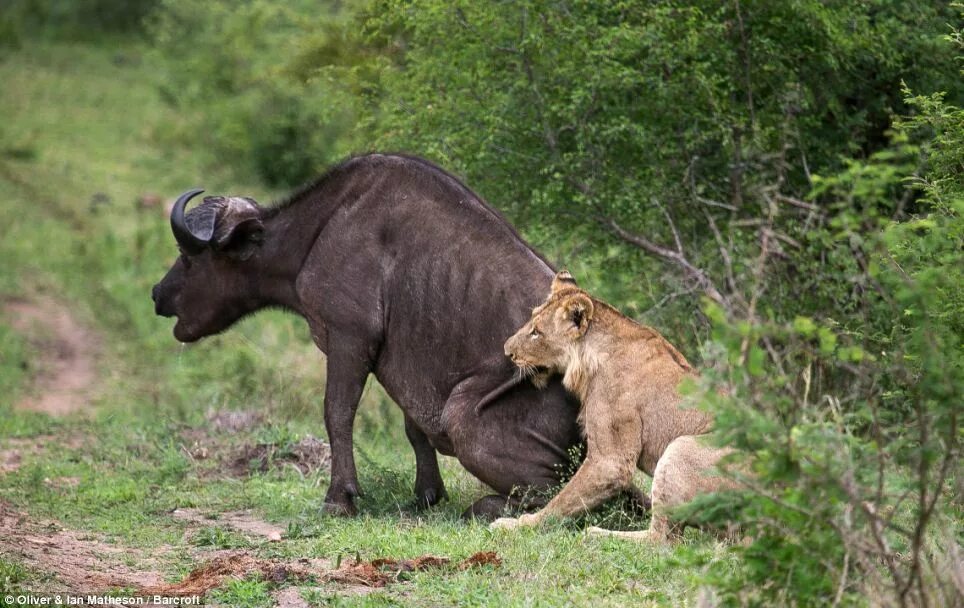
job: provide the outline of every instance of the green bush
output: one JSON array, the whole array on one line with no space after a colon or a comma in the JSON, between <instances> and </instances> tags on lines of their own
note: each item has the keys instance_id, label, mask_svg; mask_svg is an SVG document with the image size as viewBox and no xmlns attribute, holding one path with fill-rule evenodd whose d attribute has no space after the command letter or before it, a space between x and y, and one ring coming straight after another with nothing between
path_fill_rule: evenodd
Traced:
<instances>
[{"instance_id":1,"label":"green bush","mask_svg":"<svg viewBox=\"0 0 964 608\"><path fill-rule=\"evenodd\" d=\"M0 7L0 45L17 45L25 38L60 38L86 40L93 40L106 34L143 34L144 21L158 5L155 0L7 0Z\"/></svg>"},{"instance_id":2,"label":"green bush","mask_svg":"<svg viewBox=\"0 0 964 608\"><path fill-rule=\"evenodd\" d=\"M654 318L676 337L694 333L673 319L692 312L693 294L706 294L726 306L734 305L735 280L753 272L763 224L772 216L771 245L791 256L815 222L806 200L814 173L836 174L846 157L864 158L887 147L891 115L903 111L902 81L917 89L963 93L952 49L941 40L955 12L941 3L917 2L910 6L885 3L807 2L672 3L570 2L561 11L555 2L498 3L383 0L373 4L363 20L375 48L401 49L379 79L383 115L378 125L378 147L408 149L428 156L465 175L470 184L509 213L512 219L565 263L618 246L644 255L619 255L618 267L606 268L605 283L615 276L636 284L643 311L678 293ZM799 299L800 280L820 279L809 267L772 278L762 299L791 317L841 305L841 296ZM720 240L733 255L720 256ZM625 306L628 292L614 293Z\"/></svg>"},{"instance_id":3,"label":"green bush","mask_svg":"<svg viewBox=\"0 0 964 608\"><path fill-rule=\"evenodd\" d=\"M160 84L163 97L194 117L190 137L208 144L218 164L227 164L242 173L253 172L271 186L293 186L319 174L325 166L347 154L347 132L354 120L351 99L302 64L304 53L312 53L317 45L328 44L327 27L337 17L335 3L321 8L314 2L277 3L268 1L240 2L235 0L199 1L165 1L152 19L150 28L161 63L166 69Z\"/></svg>"},{"instance_id":4,"label":"green bush","mask_svg":"<svg viewBox=\"0 0 964 608\"><path fill-rule=\"evenodd\" d=\"M789 603L797 605L860 604L868 597L872 604L890 606L950 606L961 601L963 590L954 584L961 554L960 399L964 392L964 187L958 162L964 149L964 112L936 96L907 98L918 114L899 121L894 153L881 153L864 163L851 162L845 171L820 183L824 195L842 202L829 252L865 259L854 273L834 282L862 286L858 309L832 322L799 317L789 323L730 314L714 304L708 306L714 328L707 387L724 383L734 388L726 397L707 390L716 416L719 442L740 448L750 459L734 475L750 490L714 515L718 521L741 521L753 542L734 549L742 558L735 574L731 565L710 574L726 605ZM902 205L899 184L908 179L916 187L918 213L906 220L880 219L873 233L859 230L873 211ZM913 176L899 172L910 139L925 133L927 137L917 149L925 169Z\"/></svg>"}]
</instances>

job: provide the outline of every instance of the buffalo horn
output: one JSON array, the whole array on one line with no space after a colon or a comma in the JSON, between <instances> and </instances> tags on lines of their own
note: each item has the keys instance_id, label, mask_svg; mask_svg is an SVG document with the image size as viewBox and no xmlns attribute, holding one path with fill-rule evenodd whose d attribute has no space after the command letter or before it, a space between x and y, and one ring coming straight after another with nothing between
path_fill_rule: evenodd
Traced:
<instances>
[{"instance_id":1,"label":"buffalo horn","mask_svg":"<svg viewBox=\"0 0 964 608\"><path fill-rule=\"evenodd\" d=\"M172 209L170 218L172 231L178 244L185 253L192 255L199 253L209 244L206 241L198 237L190 230L185 221L185 209L187 204L190 200L205 191L202 189L193 189L183 193L176 201Z\"/></svg>"}]
</instances>

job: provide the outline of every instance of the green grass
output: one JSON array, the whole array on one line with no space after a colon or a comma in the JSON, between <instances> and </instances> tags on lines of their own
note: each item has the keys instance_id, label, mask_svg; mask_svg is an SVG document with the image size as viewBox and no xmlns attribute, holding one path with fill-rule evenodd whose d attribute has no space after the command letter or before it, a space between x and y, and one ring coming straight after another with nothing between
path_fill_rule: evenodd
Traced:
<instances>
[{"instance_id":1,"label":"green grass","mask_svg":"<svg viewBox=\"0 0 964 608\"><path fill-rule=\"evenodd\" d=\"M356 428L356 454L364 496L359 502L361 515L353 519L328 518L320 509L328 481L326 474L283 467L236 478L220 474L217 459L193 459L189 430L202 428L209 410L257 410L265 417L251 429L206 437L223 454L241 445L268 442L285 446L309 434L322 437L323 360L308 339L303 321L278 313L264 313L222 335L185 348L170 336L171 321L155 317L148 293L176 253L163 215L136 208L135 198L150 191L169 196L193 185L270 199L264 187L237 179L206 152L203 135L189 132L187 117L162 103L152 82L151 60L138 46L107 48L78 45L29 46L5 56L0 66L0 115L5 117L0 134L0 258L0 295L53 294L104 337L100 384L91 411L57 420L12 409L27 377L24 363L36 354L0 320L0 438L54 435L57 448L26 455L20 470L0 477L0 498L33 515L145 551L167 544L177 549L163 566L171 578L194 567L189 549L244 548L262 557L409 558L428 553L460 560L476 551L498 551L504 567L474 571L413 573L408 581L364 596L347 593L336 584L305 584L301 594L314 603L351 606L442 605L480 606L682 604L695 602L701 569L712 560L728 560L725 549L708 536L693 532L674 550L585 537L577 523L515 533L492 532L484 525L461 522L458 514L486 491L451 458L441 459L451 501L424 513L410 511L415 460L404 437L401 414L373 381L365 391ZM286 541L272 544L220 527L216 519L189 539L171 510L191 506L212 513L251 508L290 532ZM238 606L270 606L271 583L248 579L231 583L215 593L217 601ZM31 573L7 555L0 562L3 589L25 589L43 573ZM76 478L77 485L46 483L61 478Z\"/></svg>"}]
</instances>

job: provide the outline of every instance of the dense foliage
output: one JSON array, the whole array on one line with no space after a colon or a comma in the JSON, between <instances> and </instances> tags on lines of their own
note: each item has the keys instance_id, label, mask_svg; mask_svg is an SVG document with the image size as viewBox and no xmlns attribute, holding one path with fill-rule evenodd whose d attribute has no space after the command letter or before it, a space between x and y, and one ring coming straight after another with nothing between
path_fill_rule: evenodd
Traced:
<instances>
[{"instance_id":1,"label":"dense foliage","mask_svg":"<svg viewBox=\"0 0 964 608\"><path fill-rule=\"evenodd\" d=\"M346 155L345 132L356 119L350 99L303 67L322 58L310 55L320 45L335 45L340 11L311 1L285 2L219 0L211 2L167 2L149 21L157 49L167 68L161 91L170 102L188 111L197 111L200 117L188 137L199 138L217 155L242 171L255 173L270 185L291 186L310 179L326 166Z\"/></svg>"},{"instance_id":2,"label":"dense foliage","mask_svg":"<svg viewBox=\"0 0 964 608\"><path fill-rule=\"evenodd\" d=\"M18 45L30 39L45 38L92 40L105 35L138 34L143 31L144 19L154 11L156 0L5 0L0 6L0 48Z\"/></svg>"}]
</instances>

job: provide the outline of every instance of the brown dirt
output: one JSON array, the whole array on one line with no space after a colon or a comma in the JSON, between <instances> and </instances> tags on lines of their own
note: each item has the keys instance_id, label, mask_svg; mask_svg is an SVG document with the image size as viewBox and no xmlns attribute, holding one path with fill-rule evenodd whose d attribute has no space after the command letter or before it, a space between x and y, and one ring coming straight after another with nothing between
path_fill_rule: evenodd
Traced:
<instances>
[{"instance_id":1,"label":"brown dirt","mask_svg":"<svg viewBox=\"0 0 964 608\"><path fill-rule=\"evenodd\" d=\"M139 587L139 592L147 595L180 596L202 595L224 583L227 578L243 579L256 572L263 580L275 583L304 580L309 574L309 565L299 563L283 563L278 561L258 559L243 551L238 551L214 558L193 570L181 581L171 584L158 584Z\"/></svg>"},{"instance_id":2,"label":"brown dirt","mask_svg":"<svg viewBox=\"0 0 964 608\"><path fill-rule=\"evenodd\" d=\"M207 412L206 419L212 429L221 432L235 432L244 431L252 428L264 420L263 414L250 410L212 410Z\"/></svg>"},{"instance_id":3,"label":"brown dirt","mask_svg":"<svg viewBox=\"0 0 964 608\"><path fill-rule=\"evenodd\" d=\"M327 559L278 560L257 558L246 551L233 550L206 553L208 559L179 582L165 584L160 561L175 551L174 547L164 546L151 549L149 558L143 551L107 543L91 534L63 529L53 522L34 521L0 501L0 553L51 577L31 591L91 593L117 588L135 589L140 595L180 596L203 595L230 579L243 579L253 575L274 584L303 582L309 580L339 584L341 590L353 593L364 593L366 589L379 588L403 580L406 573L429 570L450 571L485 566L499 567L501 561L494 552L478 553L455 564L448 558L428 555L406 560L383 558L367 561L348 561L335 570ZM299 608L305 604L297 591L279 590L275 595L279 605ZM185 519L192 521L203 516L191 510L184 510ZM236 514L232 519L249 522L251 516Z\"/></svg>"},{"instance_id":4,"label":"brown dirt","mask_svg":"<svg viewBox=\"0 0 964 608\"><path fill-rule=\"evenodd\" d=\"M249 410L233 411L209 411L204 425L183 429L179 434L183 442L182 449L197 465L196 472L200 478L219 478L223 477L244 478L256 473L265 473L272 469L293 467L303 475L329 468L331 456L329 444L315 437L309 435L294 443L263 443L238 445L230 439L232 435L249 430L264 421L264 414Z\"/></svg>"},{"instance_id":5,"label":"brown dirt","mask_svg":"<svg viewBox=\"0 0 964 608\"><path fill-rule=\"evenodd\" d=\"M22 453L19 449L13 448L8 448L0 450L0 475L18 470L21 464L22 458Z\"/></svg>"},{"instance_id":6,"label":"brown dirt","mask_svg":"<svg viewBox=\"0 0 964 608\"><path fill-rule=\"evenodd\" d=\"M91 592L116 587L141 587L161 584L164 576L158 570L157 558L166 554L167 549L154 549L149 559L127 548L107 544L90 534L62 529L54 522L36 522L0 502L0 554L9 556L37 571L54 575L56 580L41 582L44 587L32 590L56 592L60 591Z\"/></svg>"},{"instance_id":7,"label":"brown dirt","mask_svg":"<svg viewBox=\"0 0 964 608\"><path fill-rule=\"evenodd\" d=\"M460 562L458 569L461 570L465 570L469 568L486 566L501 567L502 561L495 552L479 552Z\"/></svg>"},{"instance_id":8,"label":"brown dirt","mask_svg":"<svg viewBox=\"0 0 964 608\"><path fill-rule=\"evenodd\" d=\"M47 297L40 297L33 299L7 299L0 304L13 329L23 334L39 353L38 359L29 363L34 373L30 394L16 404L16 408L47 413L53 415L65 415L88 407L96 377L96 362L100 347L100 341L94 333L76 320L67 306Z\"/></svg>"},{"instance_id":9,"label":"brown dirt","mask_svg":"<svg viewBox=\"0 0 964 608\"><path fill-rule=\"evenodd\" d=\"M309 604L301 597L298 587L287 587L274 592L272 596L275 604L275 608L309 608Z\"/></svg>"},{"instance_id":10,"label":"brown dirt","mask_svg":"<svg viewBox=\"0 0 964 608\"><path fill-rule=\"evenodd\" d=\"M172 516L176 519L200 525L218 525L228 527L246 534L265 538L270 541L280 541L285 531L284 529L259 519L249 511L236 511L219 513L214 517L206 515L198 509L187 508L185 509L177 509L172 512Z\"/></svg>"},{"instance_id":11,"label":"brown dirt","mask_svg":"<svg viewBox=\"0 0 964 608\"><path fill-rule=\"evenodd\" d=\"M313 471L330 467L330 445L312 436L308 436L294 444L286 446L275 444L261 444L242 446L225 462L225 472L235 477L245 477L254 472L267 472L271 467L294 466L304 475Z\"/></svg>"},{"instance_id":12,"label":"brown dirt","mask_svg":"<svg viewBox=\"0 0 964 608\"><path fill-rule=\"evenodd\" d=\"M10 473L19 469L23 462L25 456L31 456L42 452L49 446L65 447L75 449L83 445L89 439L81 434L73 434L68 436L47 434L28 438L0 438L0 474Z\"/></svg>"},{"instance_id":13,"label":"brown dirt","mask_svg":"<svg viewBox=\"0 0 964 608\"><path fill-rule=\"evenodd\" d=\"M325 579L331 581L379 588L400 580L405 573L435 569L452 569L452 564L449 558L427 555L409 560L397 560L390 558L381 558L370 561L351 561L328 573ZM453 566L457 570L464 570L475 567L490 566L497 567L501 565L501 559L493 552L479 552Z\"/></svg>"}]
</instances>

